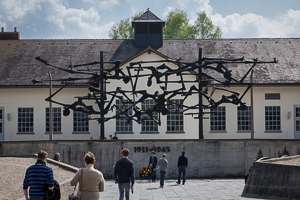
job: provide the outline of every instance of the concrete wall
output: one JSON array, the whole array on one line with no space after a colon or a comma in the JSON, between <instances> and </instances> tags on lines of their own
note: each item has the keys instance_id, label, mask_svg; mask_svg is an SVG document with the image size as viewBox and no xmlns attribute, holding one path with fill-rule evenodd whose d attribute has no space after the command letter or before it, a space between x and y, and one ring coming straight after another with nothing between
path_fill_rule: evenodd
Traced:
<instances>
[{"instance_id":1,"label":"concrete wall","mask_svg":"<svg viewBox=\"0 0 300 200\"><path fill-rule=\"evenodd\" d=\"M99 170L104 174L105 178L113 178L113 168L117 160L121 158L121 150L126 147L130 150L130 154L129 158L134 161L135 171L136 177L138 177L138 173L142 166L148 165L149 158L151 150L156 150L156 154L159 158L165 151L169 165L166 178L177 178L177 162L182 150L185 150L189 161L187 173L187 177L192 178L215 177L240 177L247 173L249 168L255 159L263 156L272 158L279 157L283 155L300 155L300 140L202 140L130 140L116 140L99 141L91 140L89 141L43 141L21 142L0 142L0 156L4 156L15 155L13 156L31 155L42 149L48 151L50 159L58 151L61 155L61 161L76 167L84 167L83 157L86 152L91 151L95 154L96 160L95 168Z\"/></svg>"},{"instance_id":2,"label":"concrete wall","mask_svg":"<svg viewBox=\"0 0 300 200\"><path fill-rule=\"evenodd\" d=\"M292 156L283 158L266 160L254 162L253 166L251 167L251 171L248 178L242 194L244 196L264 198L289 199L300 199L299 181L300 175L300 166L288 165L288 159L297 159L299 163L300 156ZM287 164L277 164L272 160L282 160Z\"/></svg>"}]
</instances>

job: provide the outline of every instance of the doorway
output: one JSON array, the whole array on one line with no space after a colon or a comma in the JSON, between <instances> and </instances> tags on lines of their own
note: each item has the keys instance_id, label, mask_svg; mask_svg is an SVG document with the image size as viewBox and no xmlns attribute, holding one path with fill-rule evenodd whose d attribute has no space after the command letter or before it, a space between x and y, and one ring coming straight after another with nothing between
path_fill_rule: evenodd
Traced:
<instances>
[{"instance_id":1,"label":"doorway","mask_svg":"<svg viewBox=\"0 0 300 200\"><path fill-rule=\"evenodd\" d=\"M294 114L295 112L294 119L294 131L295 129L294 135L294 139L300 139L300 106L294 106Z\"/></svg>"},{"instance_id":2,"label":"doorway","mask_svg":"<svg viewBox=\"0 0 300 200\"><path fill-rule=\"evenodd\" d=\"M4 108L1 108L0 106L0 141L3 141L4 139Z\"/></svg>"}]
</instances>

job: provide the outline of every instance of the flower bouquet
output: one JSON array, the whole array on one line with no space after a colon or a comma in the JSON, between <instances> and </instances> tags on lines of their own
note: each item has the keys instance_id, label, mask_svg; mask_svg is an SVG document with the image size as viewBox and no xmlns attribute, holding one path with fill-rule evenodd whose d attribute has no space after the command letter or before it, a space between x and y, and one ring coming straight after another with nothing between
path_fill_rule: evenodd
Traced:
<instances>
[{"instance_id":1,"label":"flower bouquet","mask_svg":"<svg viewBox=\"0 0 300 200\"><path fill-rule=\"evenodd\" d=\"M145 179L149 177L150 175L151 177L151 168L149 166L145 166L141 168L139 174L140 178Z\"/></svg>"}]
</instances>

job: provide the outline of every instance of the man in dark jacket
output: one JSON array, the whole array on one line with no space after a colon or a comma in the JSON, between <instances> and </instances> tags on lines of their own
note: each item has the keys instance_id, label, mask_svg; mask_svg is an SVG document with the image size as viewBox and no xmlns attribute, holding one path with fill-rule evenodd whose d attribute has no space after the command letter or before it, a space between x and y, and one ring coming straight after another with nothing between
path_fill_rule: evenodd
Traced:
<instances>
[{"instance_id":1,"label":"man in dark jacket","mask_svg":"<svg viewBox=\"0 0 300 200\"><path fill-rule=\"evenodd\" d=\"M152 150L151 155L149 161L149 166L151 169L151 174L152 182L155 182L156 178L156 170L158 161L156 155L155 157L155 152L153 151Z\"/></svg>"},{"instance_id":2,"label":"man in dark jacket","mask_svg":"<svg viewBox=\"0 0 300 200\"><path fill-rule=\"evenodd\" d=\"M183 174L183 180L182 184L184 185L186 180L186 169L188 164L188 160L187 157L183 156L185 155L185 151L182 151L182 155L179 157L178 161L177 170L179 171L178 178L178 182L175 183L180 184L181 174L182 172Z\"/></svg>"},{"instance_id":3,"label":"man in dark jacket","mask_svg":"<svg viewBox=\"0 0 300 200\"><path fill-rule=\"evenodd\" d=\"M130 187L133 193L133 187L135 179L134 178L134 168L133 161L132 161L129 159L128 158L130 152L129 151L126 147L122 150L122 154L123 158L117 161L117 162L114 169L114 175L116 183L118 183L120 198L119 196L119 200L123 200L124 198L124 191L125 189L125 194L126 200L129 200L129 197ZM130 184L131 181L131 186Z\"/></svg>"}]
</instances>

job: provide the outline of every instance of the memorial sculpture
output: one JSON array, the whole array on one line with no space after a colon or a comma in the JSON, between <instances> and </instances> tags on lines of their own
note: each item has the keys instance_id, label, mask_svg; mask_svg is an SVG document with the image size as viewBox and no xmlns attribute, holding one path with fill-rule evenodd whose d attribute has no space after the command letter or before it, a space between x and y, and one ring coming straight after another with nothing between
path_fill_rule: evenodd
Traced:
<instances>
[{"instance_id":1,"label":"memorial sculpture","mask_svg":"<svg viewBox=\"0 0 300 200\"><path fill-rule=\"evenodd\" d=\"M257 64L268 63L277 63L276 57L271 61L260 61L257 59L245 60L244 57L236 59L208 58L201 58L197 61L193 62L184 62L179 59L174 60L170 59L149 61L132 62L124 68L120 68L121 61L103 62L103 52L100 52L100 62L95 62L73 65L69 63L66 68L56 66L49 63L41 57L35 57L36 60L46 65L68 73L71 77L67 78L41 81L33 80L33 84L50 81L60 81L63 85L61 88L47 98L45 100L62 106L64 110L63 115L68 116L71 110L87 113L90 117L85 120L96 120L102 124L109 120L123 117L127 118L127 122L134 121L140 124L147 119L153 120L159 125L161 125L161 115L166 115L170 113L181 113L189 115L194 115L201 121L204 115L209 113L220 105L226 103L230 103L245 108L246 104L242 101L244 96L254 83L244 81ZM77 81L89 85L89 93L85 96L75 97L77 100L71 104L56 101L55 96L67 86L76 84ZM239 64L252 65L240 80L238 80L232 76L232 71L225 66L233 64ZM154 93L150 93L145 90L138 90L137 88L139 81L143 77L147 77L147 87L151 87L156 83L161 90ZM106 91L106 85L113 80L122 80L124 84L130 84L131 90L124 90L120 87L116 87L115 91ZM199 94L208 101L204 105L201 100L195 105L186 105L186 99L193 98ZM230 90L230 85L242 85L246 88L242 94ZM151 108L141 109L141 104L147 99L152 99L155 103ZM214 93L218 90L225 91L221 99L215 100ZM191 76L193 73L195 80L184 81L184 76ZM122 107L115 104L116 99L127 105ZM176 84L178 88L170 90L168 89L170 84ZM119 112L114 112L113 116L106 117L107 114L115 109ZM85 101L95 101L96 106L86 104ZM169 76L177 76L177 81L169 80ZM180 103L176 103L172 100L179 97L181 97ZM168 105L175 105L176 109L170 110ZM104 64L113 65L109 68L103 68ZM187 88L187 82L196 84ZM167 65L171 63L178 67L176 68ZM214 72L210 74L203 72L203 70ZM104 139L104 133L101 133L100 138ZM209 109L208 113L201 110L203 110ZM155 62L158 67L153 66ZM132 111L130 116L128 110ZM202 85L206 85L203 90Z\"/></svg>"}]
</instances>

